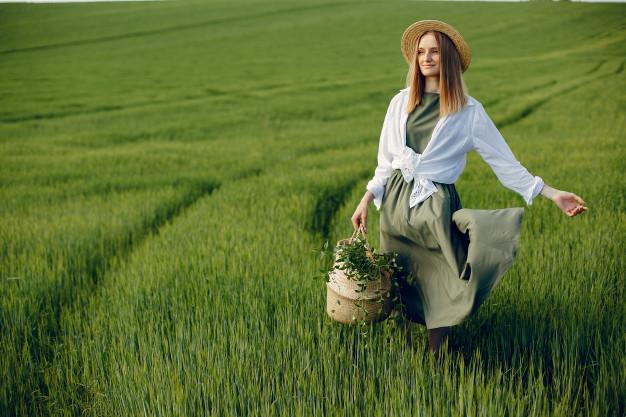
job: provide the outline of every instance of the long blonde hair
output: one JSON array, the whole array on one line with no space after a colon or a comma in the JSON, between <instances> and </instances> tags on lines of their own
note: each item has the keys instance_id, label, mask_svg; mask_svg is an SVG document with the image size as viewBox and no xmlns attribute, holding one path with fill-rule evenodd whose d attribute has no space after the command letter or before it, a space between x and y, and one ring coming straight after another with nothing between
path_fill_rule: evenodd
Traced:
<instances>
[{"instance_id":1,"label":"long blonde hair","mask_svg":"<svg viewBox=\"0 0 626 417\"><path fill-rule=\"evenodd\" d=\"M440 117L456 112L462 109L467 102L467 88L463 80L461 59L454 44L448 36L441 32L432 30L424 33L423 36L427 33L432 32L436 39L439 47L440 55L440 76L439 80L440 110ZM421 102L423 97L425 86L425 78L419 69L417 62L417 51L421 35L415 45L414 58L409 68L406 80L406 87L410 87L407 108L408 113L412 112Z\"/></svg>"}]
</instances>

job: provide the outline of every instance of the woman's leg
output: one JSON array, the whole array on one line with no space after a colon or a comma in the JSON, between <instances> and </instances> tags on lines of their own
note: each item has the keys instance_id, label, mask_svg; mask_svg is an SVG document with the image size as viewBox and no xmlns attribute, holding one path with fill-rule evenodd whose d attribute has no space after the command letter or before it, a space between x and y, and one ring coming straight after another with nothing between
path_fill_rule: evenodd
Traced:
<instances>
[{"instance_id":1,"label":"woman's leg","mask_svg":"<svg viewBox=\"0 0 626 417\"><path fill-rule=\"evenodd\" d=\"M411 330L411 322L407 319L406 318L403 322L404 329L405 335L405 340L408 346L410 347L414 346L413 345Z\"/></svg>"},{"instance_id":2,"label":"woman's leg","mask_svg":"<svg viewBox=\"0 0 626 417\"><path fill-rule=\"evenodd\" d=\"M430 352L438 352L439 348L447 334L450 328L451 327L440 327L438 328L428 329L429 347Z\"/></svg>"}]
</instances>

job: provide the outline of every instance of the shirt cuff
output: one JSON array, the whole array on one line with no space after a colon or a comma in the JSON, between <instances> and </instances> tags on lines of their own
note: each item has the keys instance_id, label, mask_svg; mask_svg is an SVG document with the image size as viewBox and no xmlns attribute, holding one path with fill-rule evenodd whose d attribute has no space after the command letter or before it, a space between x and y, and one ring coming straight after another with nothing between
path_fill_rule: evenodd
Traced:
<instances>
[{"instance_id":1,"label":"shirt cuff","mask_svg":"<svg viewBox=\"0 0 626 417\"><path fill-rule=\"evenodd\" d=\"M375 184L373 180L368 183L366 188L372 193L374 197L373 202L377 209L379 212L382 204L382 200L384 193L384 187Z\"/></svg>"},{"instance_id":2,"label":"shirt cuff","mask_svg":"<svg viewBox=\"0 0 626 417\"><path fill-rule=\"evenodd\" d=\"M528 190L530 191L529 195L525 196L524 196L527 206L531 206L533 201L535 197L539 195L544 185L544 182L542 178L538 176L535 176L534 179L532 187Z\"/></svg>"}]
</instances>

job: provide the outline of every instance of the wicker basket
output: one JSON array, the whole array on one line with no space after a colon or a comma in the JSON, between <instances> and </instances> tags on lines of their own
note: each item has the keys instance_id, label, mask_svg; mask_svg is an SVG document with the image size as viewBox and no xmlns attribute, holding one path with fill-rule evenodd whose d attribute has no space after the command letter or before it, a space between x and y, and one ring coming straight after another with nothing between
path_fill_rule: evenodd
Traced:
<instances>
[{"instance_id":1,"label":"wicker basket","mask_svg":"<svg viewBox=\"0 0 626 417\"><path fill-rule=\"evenodd\" d=\"M328 315L335 321L346 324L355 324L359 322L371 323L381 321L387 318L393 309L392 286L391 274L385 270L378 279L357 281L347 277L344 271L339 268L344 265L336 260L333 270L329 272L329 280L327 284L327 301L326 310ZM346 245L352 243L357 238L355 234L351 238L338 241L337 246ZM367 255L372 256L371 252Z\"/></svg>"}]
</instances>

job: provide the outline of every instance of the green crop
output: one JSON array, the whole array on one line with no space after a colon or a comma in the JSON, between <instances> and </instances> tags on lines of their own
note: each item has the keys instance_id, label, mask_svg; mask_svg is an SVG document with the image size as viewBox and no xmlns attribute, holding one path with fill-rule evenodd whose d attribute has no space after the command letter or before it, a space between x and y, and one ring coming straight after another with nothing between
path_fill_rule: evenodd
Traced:
<instances>
[{"instance_id":1,"label":"green crop","mask_svg":"<svg viewBox=\"0 0 626 417\"><path fill-rule=\"evenodd\" d=\"M624 183L626 14L625 5L570 2L400 2L252 0L247 2L188 0L184 1L59 4L0 4L0 415L5 416L514 416L624 416L626 408L625 266L626 204ZM415 345L407 346L401 318L356 328L335 323L325 314L326 290L314 249L352 234L351 217L374 173L380 131L389 101L404 85L407 68L398 46L403 29L418 18L438 18L457 27L472 47L472 64L463 75L470 94L483 104L520 162L550 185L582 196L590 210L570 219L542 196L525 209L516 261L478 311L451 331L442 367L435 367L427 348L427 329L414 323L409 326ZM464 173L456 184L464 208L491 209L525 205L520 196L505 188L475 152L469 152ZM367 239L372 248L380 248L379 212L370 205ZM350 257L356 269L374 277L388 263L382 259L369 266L360 252Z\"/></svg>"}]
</instances>

